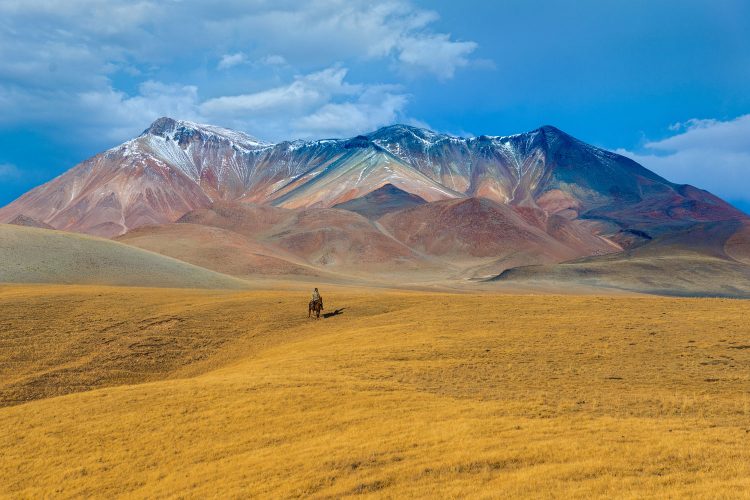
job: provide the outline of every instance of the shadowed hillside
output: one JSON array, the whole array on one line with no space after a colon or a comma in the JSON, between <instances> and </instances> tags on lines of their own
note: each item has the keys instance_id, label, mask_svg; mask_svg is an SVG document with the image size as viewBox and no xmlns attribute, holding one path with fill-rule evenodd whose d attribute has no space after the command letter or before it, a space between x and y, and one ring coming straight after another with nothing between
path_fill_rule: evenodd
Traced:
<instances>
[{"instance_id":1,"label":"shadowed hillside","mask_svg":"<svg viewBox=\"0 0 750 500\"><path fill-rule=\"evenodd\" d=\"M370 219L377 219L388 213L420 205L427 202L418 196L406 192L390 184L387 184L363 196L334 206L336 208L347 210L358 213Z\"/></svg>"}]
</instances>

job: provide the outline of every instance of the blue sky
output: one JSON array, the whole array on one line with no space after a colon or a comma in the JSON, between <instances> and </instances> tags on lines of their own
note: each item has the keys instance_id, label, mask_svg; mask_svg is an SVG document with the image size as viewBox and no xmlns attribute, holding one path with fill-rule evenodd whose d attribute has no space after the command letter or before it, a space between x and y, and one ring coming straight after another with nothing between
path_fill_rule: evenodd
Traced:
<instances>
[{"instance_id":1,"label":"blue sky","mask_svg":"<svg viewBox=\"0 0 750 500\"><path fill-rule=\"evenodd\" d=\"M92 155L139 134L153 119L163 115L237 128L265 140L349 136L396 122L412 123L445 132L467 135L517 133L550 123L583 140L631 156L671 180L698 185L750 211L750 1L549 0L453 1L396 0L377 3L357 0L269 1L261 0L201 1L1 0L0 5L0 206Z\"/></svg>"}]
</instances>

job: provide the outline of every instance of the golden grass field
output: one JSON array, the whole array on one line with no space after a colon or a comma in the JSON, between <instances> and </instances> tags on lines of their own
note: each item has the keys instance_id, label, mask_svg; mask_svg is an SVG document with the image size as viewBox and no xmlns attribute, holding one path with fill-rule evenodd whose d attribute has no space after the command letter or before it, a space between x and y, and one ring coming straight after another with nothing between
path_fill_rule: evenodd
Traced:
<instances>
[{"instance_id":1,"label":"golden grass field","mask_svg":"<svg viewBox=\"0 0 750 500\"><path fill-rule=\"evenodd\" d=\"M352 495L396 497L622 497L742 497L750 491L750 301L629 297L426 293L338 287L322 289L328 311L344 307L343 314L316 321L306 319L307 290L229 291L7 285L0 290L0 496L28 498L54 497L336 497Z\"/></svg>"}]
</instances>

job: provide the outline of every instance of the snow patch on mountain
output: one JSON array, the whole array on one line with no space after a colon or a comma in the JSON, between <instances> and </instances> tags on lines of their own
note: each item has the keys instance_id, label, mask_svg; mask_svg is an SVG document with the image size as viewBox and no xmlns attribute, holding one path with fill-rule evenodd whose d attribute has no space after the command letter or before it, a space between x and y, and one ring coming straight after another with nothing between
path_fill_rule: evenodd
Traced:
<instances>
[{"instance_id":1,"label":"snow patch on mountain","mask_svg":"<svg viewBox=\"0 0 750 500\"><path fill-rule=\"evenodd\" d=\"M172 139L159 136L150 135L145 137L145 144L158 158L167 162L173 165L194 181L198 181L200 177L200 171L193 161L190 155L184 150ZM188 147L192 147L192 142Z\"/></svg>"},{"instance_id":2,"label":"snow patch on mountain","mask_svg":"<svg viewBox=\"0 0 750 500\"><path fill-rule=\"evenodd\" d=\"M248 151L272 147L275 144L262 141L246 133L220 127L213 125L203 124L182 120L176 120L166 117L158 119L148 128L144 131L142 135L146 135L159 136L177 141L181 140L186 136L190 136L196 133L200 133L206 138L212 137L230 142L241 150Z\"/></svg>"}]
</instances>

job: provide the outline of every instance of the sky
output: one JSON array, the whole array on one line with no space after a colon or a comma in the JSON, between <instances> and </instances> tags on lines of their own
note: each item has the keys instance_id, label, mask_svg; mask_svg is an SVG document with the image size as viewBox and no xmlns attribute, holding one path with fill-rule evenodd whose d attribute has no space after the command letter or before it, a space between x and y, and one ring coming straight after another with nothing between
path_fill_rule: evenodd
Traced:
<instances>
[{"instance_id":1,"label":"sky","mask_svg":"<svg viewBox=\"0 0 750 500\"><path fill-rule=\"evenodd\" d=\"M711 191L750 213L750 2L739 0L576 0L462 0L388 0L381 2L358 0L234 0L210 2L193 0L0 0L0 206L95 154L134 137L161 115L238 129L268 141L354 136L392 123L406 123L463 136L512 134L551 124L584 141L629 156L673 182L692 184Z\"/></svg>"}]
</instances>

